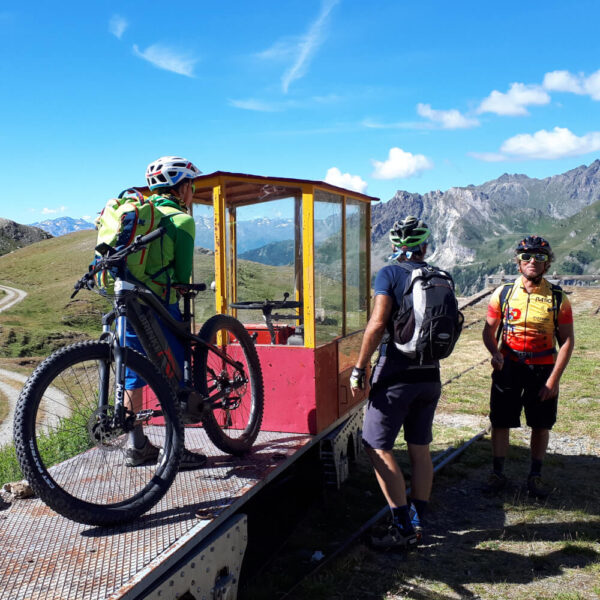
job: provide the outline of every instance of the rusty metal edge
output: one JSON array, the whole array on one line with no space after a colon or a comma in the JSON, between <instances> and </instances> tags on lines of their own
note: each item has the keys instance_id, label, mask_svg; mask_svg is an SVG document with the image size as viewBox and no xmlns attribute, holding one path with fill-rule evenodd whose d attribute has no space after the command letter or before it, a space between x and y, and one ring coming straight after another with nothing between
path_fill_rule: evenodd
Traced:
<instances>
[{"instance_id":1,"label":"rusty metal edge","mask_svg":"<svg viewBox=\"0 0 600 600\"><path fill-rule=\"evenodd\" d=\"M303 455L323 438L350 418L363 407L365 402L361 402L321 432L307 439L306 444L291 455L288 459L273 470L262 480L237 499L216 518L210 521L202 520L185 534L171 547L164 551L139 572L123 586L108 596L105 600L142 600L147 589L158 583L161 578L168 577L169 573L181 559L192 554L194 550L200 547L208 536L230 517L240 510L246 502Z\"/></svg>"}]
</instances>

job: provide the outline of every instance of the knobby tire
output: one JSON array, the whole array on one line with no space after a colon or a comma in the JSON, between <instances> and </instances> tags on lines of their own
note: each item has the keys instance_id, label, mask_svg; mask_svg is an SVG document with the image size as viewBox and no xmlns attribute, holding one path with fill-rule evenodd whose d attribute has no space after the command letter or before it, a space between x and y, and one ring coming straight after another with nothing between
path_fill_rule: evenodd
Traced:
<instances>
[{"instance_id":1,"label":"knobby tire","mask_svg":"<svg viewBox=\"0 0 600 600\"><path fill-rule=\"evenodd\" d=\"M225 315L215 315L206 321L201 329L199 336L208 342L217 346L231 358L243 364L242 376L247 379L247 384L227 393L226 398L216 402L225 402L227 406L210 406L210 402L206 405L203 420L203 426L208 436L215 446L225 453L239 456L249 452L260 430L262 422L264 406L264 388L259 359L253 341L244 326L235 318ZM203 346L198 346L195 351L194 361L194 382L201 394L209 398L223 391L225 382L241 375L215 353Z\"/></svg>"},{"instance_id":2,"label":"knobby tire","mask_svg":"<svg viewBox=\"0 0 600 600\"><path fill-rule=\"evenodd\" d=\"M58 350L40 364L28 379L20 395L15 412L14 435L17 456L24 475L37 495L56 512L72 520L89 525L111 526L129 522L143 514L160 501L176 476L183 447L184 434L179 407L167 382L146 357L129 349L126 361L127 367L139 374L147 383L145 407L162 412L162 420L142 420L143 431L152 443L164 449L157 462L135 467L125 466L127 434L124 430L100 429L101 433L108 432L103 438L99 433L98 423L104 423L114 405L115 365L110 343L104 342L83 342ZM105 388L108 392L108 408L98 408L101 373L106 373Z\"/></svg>"}]
</instances>

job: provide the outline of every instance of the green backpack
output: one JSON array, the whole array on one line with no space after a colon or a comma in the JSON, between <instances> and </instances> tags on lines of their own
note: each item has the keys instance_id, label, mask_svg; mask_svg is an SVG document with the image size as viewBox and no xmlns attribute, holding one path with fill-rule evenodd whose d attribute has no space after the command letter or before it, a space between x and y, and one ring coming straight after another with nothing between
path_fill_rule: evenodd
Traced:
<instances>
[{"instance_id":1,"label":"green backpack","mask_svg":"<svg viewBox=\"0 0 600 600\"><path fill-rule=\"evenodd\" d=\"M162 217L160 211L135 188L131 188L122 192L118 198L109 200L96 221L98 232L96 249L93 264L101 257L102 251L106 248L105 244L116 250L120 250L133 242L137 236L148 234L158 227ZM150 279L150 275L146 274L147 248L143 248L137 252L130 254L126 260L126 279L145 283ZM95 275L95 282L101 292L106 295L114 294L114 285L116 274L110 269L104 269Z\"/></svg>"}]
</instances>

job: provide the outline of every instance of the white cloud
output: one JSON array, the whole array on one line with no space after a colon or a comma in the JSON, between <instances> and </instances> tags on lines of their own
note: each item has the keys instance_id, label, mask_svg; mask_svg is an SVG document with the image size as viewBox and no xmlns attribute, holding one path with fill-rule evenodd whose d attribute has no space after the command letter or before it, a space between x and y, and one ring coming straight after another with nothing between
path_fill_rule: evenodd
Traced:
<instances>
[{"instance_id":1,"label":"white cloud","mask_svg":"<svg viewBox=\"0 0 600 600\"><path fill-rule=\"evenodd\" d=\"M340 97L334 94L324 96L315 96L298 101L299 100L288 99L281 101L265 101L253 98L241 99L229 99L228 104L239 109L262 112L280 112L291 108L302 109L312 108L316 105L333 104L340 101Z\"/></svg>"},{"instance_id":2,"label":"white cloud","mask_svg":"<svg viewBox=\"0 0 600 600\"><path fill-rule=\"evenodd\" d=\"M292 63L284 73L281 79L282 91L287 93L292 82L298 80L306 74L309 64L319 47L323 43L326 33L326 28L330 14L335 6L341 0L322 0L320 13L304 35L297 37L292 40L281 40L277 42L270 48L257 54L258 58L273 60L292 59Z\"/></svg>"},{"instance_id":3,"label":"white cloud","mask_svg":"<svg viewBox=\"0 0 600 600\"><path fill-rule=\"evenodd\" d=\"M568 92L579 94L583 94L584 92L581 82L581 77L574 75L567 71L563 70L546 73L542 84L544 88L551 91Z\"/></svg>"},{"instance_id":4,"label":"white cloud","mask_svg":"<svg viewBox=\"0 0 600 600\"><path fill-rule=\"evenodd\" d=\"M430 104L419 103L417 106L417 112L420 116L440 125L442 129L460 129L476 127L480 122L476 119L467 117L463 115L456 109L444 110L440 110L432 109Z\"/></svg>"},{"instance_id":5,"label":"white cloud","mask_svg":"<svg viewBox=\"0 0 600 600\"><path fill-rule=\"evenodd\" d=\"M119 39L121 39L125 31L128 27L128 21L124 18L119 15L115 14L111 18L109 22L109 32Z\"/></svg>"},{"instance_id":6,"label":"white cloud","mask_svg":"<svg viewBox=\"0 0 600 600\"><path fill-rule=\"evenodd\" d=\"M533 134L520 134L505 141L501 147L501 152L515 157L529 159L555 159L581 155L600 150L600 132L591 132L579 137L566 128L555 127L552 131L541 130Z\"/></svg>"},{"instance_id":7,"label":"white cloud","mask_svg":"<svg viewBox=\"0 0 600 600\"><path fill-rule=\"evenodd\" d=\"M55 209L47 208L46 207L41 210L42 214L56 214L60 212L65 212L67 208L66 206L62 206L60 207Z\"/></svg>"},{"instance_id":8,"label":"white cloud","mask_svg":"<svg viewBox=\"0 0 600 600\"><path fill-rule=\"evenodd\" d=\"M159 68L189 77L194 77L194 67L198 59L185 54L180 53L166 46L159 44L153 44L143 51L140 50L137 45L132 46L135 55L146 60L155 66Z\"/></svg>"},{"instance_id":9,"label":"white cloud","mask_svg":"<svg viewBox=\"0 0 600 600\"><path fill-rule=\"evenodd\" d=\"M549 91L568 92L580 95L588 95L595 100L600 100L600 70L599 70L587 77L581 73L574 74L564 70L557 70L545 74L543 82L543 87Z\"/></svg>"},{"instance_id":10,"label":"white cloud","mask_svg":"<svg viewBox=\"0 0 600 600\"><path fill-rule=\"evenodd\" d=\"M475 158L488 162L494 162L518 159L519 160L532 160L536 159L551 160L583 155L600 150L600 132L591 132L581 136L574 135L568 128L555 127L552 131L541 130L533 134L519 134L508 139L501 145L500 153L469 153Z\"/></svg>"},{"instance_id":11,"label":"white cloud","mask_svg":"<svg viewBox=\"0 0 600 600\"><path fill-rule=\"evenodd\" d=\"M260 59L267 60L283 60L288 59L294 56L294 52L297 43L294 43L288 40L278 40L273 46L256 54L255 56Z\"/></svg>"},{"instance_id":12,"label":"white cloud","mask_svg":"<svg viewBox=\"0 0 600 600\"><path fill-rule=\"evenodd\" d=\"M277 112L282 110L281 106L275 103L270 103L259 100L251 99L243 99L239 100L231 99L227 102L232 106L246 110L262 112Z\"/></svg>"},{"instance_id":13,"label":"white cloud","mask_svg":"<svg viewBox=\"0 0 600 600\"><path fill-rule=\"evenodd\" d=\"M421 154L414 155L399 148L395 147L390 149L387 161L382 162L374 160L371 161L375 168L373 178L382 179L408 178L419 174L423 171L433 168L433 162L425 156Z\"/></svg>"},{"instance_id":14,"label":"white cloud","mask_svg":"<svg viewBox=\"0 0 600 600\"><path fill-rule=\"evenodd\" d=\"M490 95L482 101L477 111L479 114L488 112L506 116L520 116L529 114L526 107L532 105L544 105L550 103L550 97L544 89L537 85L532 85L520 83L512 83L507 93L502 93L496 90L492 91Z\"/></svg>"},{"instance_id":15,"label":"white cloud","mask_svg":"<svg viewBox=\"0 0 600 600\"><path fill-rule=\"evenodd\" d=\"M336 167L328 168L325 180L326 183L361 193L365 193L368 185L360 176L347 173L343 173Z\"/></svg>"}]
</instances>

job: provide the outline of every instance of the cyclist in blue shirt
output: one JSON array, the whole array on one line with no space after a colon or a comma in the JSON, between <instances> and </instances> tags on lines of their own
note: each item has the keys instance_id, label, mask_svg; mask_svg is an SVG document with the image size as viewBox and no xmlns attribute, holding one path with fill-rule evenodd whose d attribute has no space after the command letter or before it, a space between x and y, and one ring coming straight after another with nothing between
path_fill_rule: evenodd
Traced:
<instances>
[{"instance_id":1,"label":"cyclist in blue shirt","mask_svg":"<svg viewBox=\"0 0 600 600\"><path fill-rule=\"evenodd\" d=\"M373 370L371 385L363 429L363 443L374 468L378 482L391 510L392 522L386 533L380 537L372 537L372 546L384 549L413 547L420 541L423 519L430 496L433 478L433 469L429 448L432 438L432 423L441 391L439 361L421 362L400 353L393 341L393 316L400 305L411 270L426 265L424 261L430 231L425 223L409 215L400 223L396 222L390 232L394 253L389 257L396 263L382 268L376 276L374 307L365 331L358 359L350 380L352 392L365 387L365 371L367 364L381 342L379 355ZM394 442L403 426L411 467L411 498L407 498L405 480L393 453Z\"/></svg>"}]
</instances>

